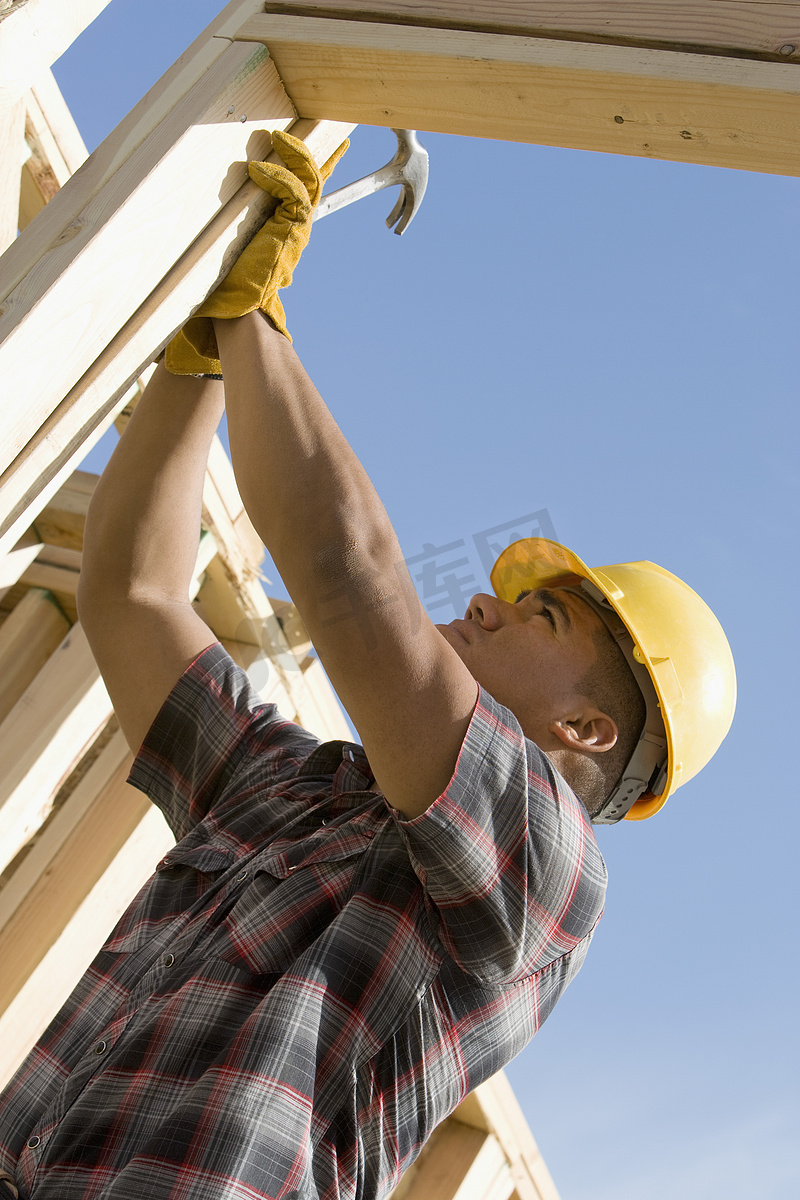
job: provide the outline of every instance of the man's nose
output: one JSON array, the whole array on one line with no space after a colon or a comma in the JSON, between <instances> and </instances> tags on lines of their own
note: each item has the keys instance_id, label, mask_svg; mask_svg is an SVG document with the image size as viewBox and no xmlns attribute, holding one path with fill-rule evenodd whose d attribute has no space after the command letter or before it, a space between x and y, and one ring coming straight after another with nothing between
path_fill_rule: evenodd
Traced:
<instances>
[{"instance_id":1,"label":"man's nose","mask_svg":"<svg viewBox=\"0 0 800 1200\"><path fill-rule=\"evenodd\" d=\"M491 630L500 626L504 619L504 603L495 596L490 594L479 593L474 596L471 601L466 613L466 619L476 620L483 628Z\"/></svg>"}]
</instances>

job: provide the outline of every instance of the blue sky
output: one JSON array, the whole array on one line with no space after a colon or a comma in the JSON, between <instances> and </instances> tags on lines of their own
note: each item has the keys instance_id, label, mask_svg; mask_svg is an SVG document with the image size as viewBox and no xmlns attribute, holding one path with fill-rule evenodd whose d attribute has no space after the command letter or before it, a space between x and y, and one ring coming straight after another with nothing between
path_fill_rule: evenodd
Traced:
<instances>
[{"instance_id":1,"label":"blue sky","mask_svg":"<svg viewBox=\"0 0 800 1200\"><path fill-rule=\"evenodd\" d=\"M795 744L798 445L798 179L427 134L432 176L423 209L403 239L382 225L395 197L382 194L320 222L284 302L297 349L378 487L408 557L451 545L436 561L468 560L452 570L465 594L488 588L477 536L499 525L529 533L521 519L535 514L592 566L649 557L684 578L711 604L728 633L737 663L740 699L732 732L708 769L678 792L654 820L599 831L611 878L607 911L583 972L533 1043L508 1071L563 1200L752 1200L788 1200L800 1194L796 935L797 788L784 778ZM53 68L90 149L97 145L213 16L222 0L114 1ZM382 165L394 152L391 132L360 128L337 174L337 185ZM456 616L444 590L423 596L437 621ZM85 465L99 470L109 441Z\"/></svg>"}]
</instances>

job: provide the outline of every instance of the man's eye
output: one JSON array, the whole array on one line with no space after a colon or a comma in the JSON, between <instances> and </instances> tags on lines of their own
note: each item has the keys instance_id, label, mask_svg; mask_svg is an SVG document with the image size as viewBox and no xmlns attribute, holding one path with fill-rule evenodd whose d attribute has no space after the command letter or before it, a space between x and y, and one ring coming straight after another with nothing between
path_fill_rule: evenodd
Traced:
<instances>
[{"instance_id":1,"label":"man's eye","mask_svg":"<svg viewBox=\"0 0 800 1200\"><path fill-rule=\"evenodd\" d=\"M556 624L554 616L551 610L547 607L543 607L542 613L549 621L554 629L556 628Z\"/></svg>"},{"instance_id":2,"label":"man's eye","mask_svg":"<svg viewBox=\"0 0 800 1200\"><path fill-rule=\"evenodd\" d=\"M517 597L515 603L519 603L523 599L530 594L530 590L522 590Z\"/></svg>"}]
</instances>

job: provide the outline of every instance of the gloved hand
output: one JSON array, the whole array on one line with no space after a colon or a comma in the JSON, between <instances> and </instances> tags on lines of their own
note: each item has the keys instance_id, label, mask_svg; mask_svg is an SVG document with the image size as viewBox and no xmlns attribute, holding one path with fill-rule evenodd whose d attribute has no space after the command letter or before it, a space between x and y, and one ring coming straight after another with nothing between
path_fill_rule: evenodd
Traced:
<instances>
[{"instance_id":1,"label":"gloved hand","mask_svg":"<svg viewBox=\"0 0 800 1200\"><path fill-rule=\"evenodd\" d=\"M319 169L304 142L290 135L276 130L272 135L273 148L286 165L252 162L247 166L251 179L277 199L278 203L273 213L244 249L229 273L166 348L166 366L173 374L220 374L219 354L211 318L235 318L260 308L272 319L279 330L291 341L278 291L291 283L293 271L309 239L314 211L320 199L323 184L348 146L346 140Z\"/></svg>"}]
</instances>

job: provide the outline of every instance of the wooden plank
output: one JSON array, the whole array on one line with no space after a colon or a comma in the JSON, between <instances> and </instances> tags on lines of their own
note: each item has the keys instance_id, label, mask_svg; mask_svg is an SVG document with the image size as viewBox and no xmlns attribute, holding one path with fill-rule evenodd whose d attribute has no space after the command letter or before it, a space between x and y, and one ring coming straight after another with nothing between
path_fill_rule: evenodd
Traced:
<instances>
[{"instance_id":1,"label":"wooden plank","mask_svg":"<svg viewBox=\"0 0 800 1200\"><path fill-rule=\"evenodd\" d=\"M85 899L147 813L151 803L145 795L125 783L133 760L121 731L115 734L65 803L53 816L0 893L0 958L5 966L0 976L0 1013L4 1012L68 924L72 914Z\"/></svg>"},{"instance_id":2,"label":"wooden plank","mask_svg":"<svg viewBox=\"0 0 800 1200\"><path fill-rule=\"evenodd\" d=\"M487 1146L489 1157L494 1157L496 1169L500 1169L503 1163L502 1155L493 1136L462 1124L450 1117L437 1128L393 1194L394 1200L481 1200L485 1174L483 1168Z\"/></svg>"},{"instance_id":3,"label":"wooden plank","mask_svg":"<svg viewBox=\"0 0 800 1200\"><path fill-rule=\"evenodd\" d=\"M126 403L125 394L152 358L226 273L254 230L262 223L271 198L249 181L214 219L100 355L79 382L41 426L9 469L0 474L0 554L26 530L48 499ZM291 131L304 139L318 160L323 161L352 130L353 124L296 121ZM70 188L64 188L38 219L43 220ZM0 348L0 369L5 358Z\"/></svg>"},{"instance_id":4,"label":"wooden plank","mask_svg":"<svg viewBox=\"0 0 800 1200\"><path fill-rule=\"evenodd\" d=\"M79 166L78 142L83 149L85 158L86 152L76 126L73 132L69 128L68 111L54 79L51 87L46 79L39 91L31 90L25 95L25 140L29 153L23 167L19 212L19 229L23 230L61 188L76 168L71 164L77 161ZM49 102L54 114L55 127L51 126L50 114L41 106ZM61 140L65 142L65 154L61 147ZM71 162L67 161L66 153L70 155Z\"/></svg>"},{"instance_id":5,"label":"wooden plank","mask_svg":"<svg viewBox=\"0 0 800 1200\"><path fill-rule=\"evenodd\" d=\"M772 55L785 62L800 55L800 3L773 3L768 0L641 0L570 0L569 4L547 0L334 0L311 5L301 0L284 0L265 4L267 12L396 23L477 31L563 38L724 52L733 50L758 55Z\"/></svg>"},{"instance_id":6,"label":"wooden plank","mask_svg":"<svg viewBox=\"0 0 800 1200\"><path fill-rule=\"evenodd\" d=\"M14 103L28 90L33 80L61 56L77 37L108 4L110 0L28 0L23 4L18 4L0 23L0 107Z\"/></svg>"},{"instance_id":7,"label":"wooden plank","mask_svg":"<svg viewBox=\"0 0 800 1200\"><path fill-rule=\"evenodd\" d=\"M21 175L24 152L25 106L23 100L0 112L0 254L13 243L17 236L20 195Z\"/></svg>"},{"instance_id":8,"label":"wooden plank","mask_svg":"<svg viewBox=\"0 0 800 1200\"><path fill-rule=\"evenodd\" d=\"M76 123L51 70L49 68L36 78L31 88L30 95L39 107L49 131L68 170L69 174L73 174L88 159L88 150Z\"/></svg>"},{"instance_id":9,"label":"wooden plank","mask_svg":"<svg viewBox=\"0 0 800 1200\"><path fill-rule=\"evenodd\" d=\"M800 73L794 65L640 48L325 19L265 15L251 18L236 36L266 43L298 111L307 118L324 114L333 119L585 149L791 175L800 174L797 133L800 122Z\"/></svg>"},{"instance_id":10,"label":"wooden plank","mask_svg":"<svg viewBox=\"0 0 800 1200\"><path fill-rule=\"evenodd\" d=\"M0 870L4 870L49 813L56 791L112 714L111 704L82 629L76 625L70 630L0 725Z\"/></svg>"},{"instance_id":11,"label":"wooden plank","mask_svg":"<svg viewBox=\"0 0 800 1200\"><path fill-rule=\"evenodd\" d=\"M61 240L35 261L27 277L3 298L0 321L2 371L9 401L0 439L0 471L9 466L65 395L162 280L163 275L247 179L247 158L264 158L270 152L269 130L288 126L295 114L264 48L234 44L225 53L84 208ZM84 187L80 173L47 206L48 213L57 207L63 194Z\"/></svg>"},{"instance_id":12,"label":"wooden plank","mask_svg":"<svg viewBox=\"0 0 800 1200\"><path fill-rule=\"evenodd\" d=\"M99 476L95 474L78 470L73 473L37 517L35 524L35 530L41 542L53 546L82 550L86 517L90 501Z\"/></svg>"},{"instance_id":13,"label":"wooden plank","mask_svg":"<svg viewBox=\"0 0 800 1200\"><path fill-rule=\"evenodd\" d=\"M100 411L81 421L77 435L69 418L78 415L71 409L66 413L57 412L43 427L18 461L0 477L0 556L7 552L32 524L42 510L65 483L95 443L103 436L127 401L128 389L122 395L107 399Z\"/></svg>"},{"instance_id":14,"label":"wooden plank","mask_svg":"<svg viewBox=\"0 0 800 1200\"><path fill-rule=\"evenodd\" d=\"M175 842L160 812L152 806L83 902L72 915L63 932L34 970L0 1019L0 1087L5 1084L67 998L106 939L111 928L154 869L157 862Z\"/></svg>"},{"instance_id":15,"label":"wooden plank","mask_svg":"<svg viewBox=\"0 0 800 1200\"><path fill-rule=\"evenodd\" d=\"M26 569L15 588L11 589L2 602L5 607L8 601L15 605L21 602L30 590L46 590L51 596L64 615L70 625L78 621L76 597L79 575L79 571L58 565L36 561Z\"/></svg>"},{"instance_id":16,"label":"wooden plank","mask_svg":"<svg viewBox=\"0 0 800 1200\"><path fill-rule=\"evenodd\" d=\"M467 1105L476 1101L480 1106L485 1122L498 1140L508 1161L521 1200L559 1200L558 1191L508 1080L503 1072L499 1072L479 1087L458 1110L460 1119Z\"/></svg>"},{"instance_id":17,"label":"wooden plank","mask_svg":"<svg viewBox=\"0 0 800 1200\"><path fill-rule=\"evenodd\" d=\"M60 197L57 209L49 211L40 219L35 238L31 236L12 248L3 261L3 287L9 290L25 278L35 261L61 239L79 217L82 210L101 190L141 144L152 135L159 125L203 77L228 48L230 36L247 17L261 11L259 0L232 0L227 6L155 84L92 154L81 172L81 183ZM38 98L42 77L37 76L33 88Z\"/></svg>"},{"instance_id":18,"label":"wooden plank","mask_svg":"<svg viewBox=\"0 0 800 1200\"><path fill-rule=\"evenodd\" d=\"M26 569L36 558L42 548L42 541L33 530L28 530L18 541L0 560L0 600L8 589L16 584Z\"/></svg>"},{"instance_id":19,"label":"wooden plank","mask_svg":"<svg viewBox=\"0 0 800 1200\"><path fill-rule=\"evenodd\" d=\"M48 592L38 589L30 589L0 628L0 724L4 720L62 641L69 629L69 622Z\"/></svg>"}]
</instances>

